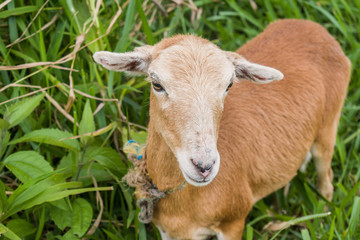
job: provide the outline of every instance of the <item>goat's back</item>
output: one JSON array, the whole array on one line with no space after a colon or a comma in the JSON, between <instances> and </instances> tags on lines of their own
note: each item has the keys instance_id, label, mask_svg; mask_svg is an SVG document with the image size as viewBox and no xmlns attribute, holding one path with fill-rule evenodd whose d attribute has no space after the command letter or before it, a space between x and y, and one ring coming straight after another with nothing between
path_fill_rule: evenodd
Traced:
<instances>
[{"instance_id":1,"label":"goat's back","mask_svg":"<svg viewBox=\"0 0 360 240\"><path fill-rule=\"evenodd\" d=\"M321 26L313 22L302 20L280 20L269 25L265 31L236 51L241 55L253 62L265 65L279 70L285 75L284 80L265 85L250 83L245 81L235 85L226 99L224 113L222 119L218 143L222 164L218 177L226 181L236 182L240 173L245 174L253 193L255 200L261 198L283 186L294 176L322 127L333 123L339 115L345 97L350 75L350 63L333 37ZM231 192L235 192L232 185Z\"/></svg>"}]
</instances>

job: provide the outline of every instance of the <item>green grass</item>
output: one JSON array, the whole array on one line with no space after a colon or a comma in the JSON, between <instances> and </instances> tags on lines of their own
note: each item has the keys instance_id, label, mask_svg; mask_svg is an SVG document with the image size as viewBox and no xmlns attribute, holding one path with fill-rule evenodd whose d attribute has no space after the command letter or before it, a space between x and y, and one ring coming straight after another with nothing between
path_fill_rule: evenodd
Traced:
<instances>
[{"instance_id":1,"label":"green grass","mask_svg":"<svg viewBox=\"0 0 360 240\"><path fill-rule=\"evenodd\" d=\"M247 219L244 235L244 239L360 239L360 51L360 1L330 0L288 0L258 0L253 8L249 1L222 1L200 0L184 1L179 7L173 1L160 1L160 8L151 1L134 0L117 2L112 0L103 1L97 10L95 0L73 1L69 0L49 1L44 5L44 0L17 0L9 3L0 10L0 213L0 238L25 239L160 239L155 226L140 224L136 217L137 210L132 190L122 183L121 179L129 166L122 151L122 145L130 136L144 143L148 118L149 85L142 77L134 78L115 72L105 71L93 62L92 54L98 50L119 51L128 51L137 46L156 43L165 37L180 33L192 33L209 39L225 50L234 50L258 34L272 21L283 18L297 18L313 20L323 25L340 43L343 49L352 62L352 78L340 123L332 166L334 173L334 197L332 202L326 202L318 193L315 186L316 174L312 163L305 174L300 173L291 183L287 197L282 189L255 204ZM274 232L262 230L268 221L289 221L289 227ZM76 38L84 33L87 37L76 45ZM30 64L16 69L7 66ZM38 62L58 62L54 66ZM74 92L68 86L73 84Z\"/></svg>"}]
</instances>

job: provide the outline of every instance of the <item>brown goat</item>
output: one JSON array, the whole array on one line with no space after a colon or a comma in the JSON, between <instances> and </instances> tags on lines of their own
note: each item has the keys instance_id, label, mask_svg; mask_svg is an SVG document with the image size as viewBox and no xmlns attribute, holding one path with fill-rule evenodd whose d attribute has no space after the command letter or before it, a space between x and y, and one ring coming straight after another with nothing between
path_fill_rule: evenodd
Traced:
<instances>
[{"instance_id":1,"label":"brown goat","mask_svg":"<svg viewBox=\"0 0 360 240\"><path fill-rule=\"evenodd\" d=\"M337 42L323 27L310 21L300 20L280 20L271 24L258 36L233 53L223 51L208 41L192 35L180 35L163 40L154 46L140 47L129 53L96 52L94 60L110 70L146 73L153 89L150 100L150 118L146 154L147 171L158 189L165 191L180 185L185 179L187 183L184 188L160 200L156 205L153 221L159 228L163 239L205 239L216 234L219 239L241 239L245 219L255 202L287 184L296 174L308 152L312 154L318 175L318 190L330 201L333 193L331 162L337 128L350 77L350 63ZM236 82L229 92L232 81Z\"/></svg>"}]
</instances>

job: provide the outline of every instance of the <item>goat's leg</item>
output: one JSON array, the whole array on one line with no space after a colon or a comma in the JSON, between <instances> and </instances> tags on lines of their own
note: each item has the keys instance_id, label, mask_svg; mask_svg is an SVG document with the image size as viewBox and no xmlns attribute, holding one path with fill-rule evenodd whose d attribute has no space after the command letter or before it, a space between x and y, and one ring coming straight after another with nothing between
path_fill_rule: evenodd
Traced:
<instances>
[{"instance_id":1,"label":"goat's leg","mask_svg":"<svg viewBox=\"0 0 360 240\"><path fill-rule=\"evenodd\" d=\"M157 226L160 234L161 235L161 239L164 240L175 240L175 239L171 237L168 233L164 231L161 227Z\"/></svg>"},{"instance_id":2,"label":"goat's leg","mask_svg":"<svg viewBox=\"0 0 360 240\"><path fill-rule=\"evenodd\" d=\"M160 231L159 230L161 237L161 239L164 240L175 240L175 239L169 236L166 232Z\"/></svg>"},{"instance_id":3,"label":"goat's leg","mask_svg":"<svg viewBox=\"0 0 360 240\"><path fill-rule=\"evenodd\" d=\"M228 222L221 224L220 229L221 233L217 234L218 240L238 240L242 239L242 236L244 227L245 219L241 219L230 222Z\"/></svg>"},{"instance_id":4,"label":"goat's leg","mask_svg":"<svg viewBox=\"0 0 360 240\"><path fill-rule=\"evenodd\" d=\"M333 176L333 172L331 168L331 164L332 158L334 151L334 147L336 138L337 126L338 121L336 120L333 125L326 128L325 127L320 130L318 135L311 149L311 153L312 153L316 169L318 175L317 186L320 193L326 198L330 201L332 200L333 188L332 182Z\"/></svg>"}]
</instances>

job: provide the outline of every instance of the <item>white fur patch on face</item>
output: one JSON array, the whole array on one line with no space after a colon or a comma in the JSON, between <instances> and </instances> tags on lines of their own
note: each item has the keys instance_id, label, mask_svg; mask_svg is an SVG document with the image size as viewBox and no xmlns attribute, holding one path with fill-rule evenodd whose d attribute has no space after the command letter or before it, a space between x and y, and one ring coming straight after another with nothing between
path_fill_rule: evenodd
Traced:
<instances>
[{"instance_id":1,"label":"white fur patch on face","mask_svg":"<svg viewBox=\"0 0 360 240\"><path fill-rule=\"evenodd\" d=\"M217 131L221 116L228 87L232 83L235 71L234 65L221 50L214 45L200 41L193 41L174 45L162 50L153 60L148 70L150 79L160 83L166 92L152 94L155 103L151 107L157 120L155 126L176 157L183 175L187 182L194 186L204 186L210 183L218 173L220 166L220 157L217 148ZM155 73L155 80L151 73Z\"/></svg>"}]
</instances>

